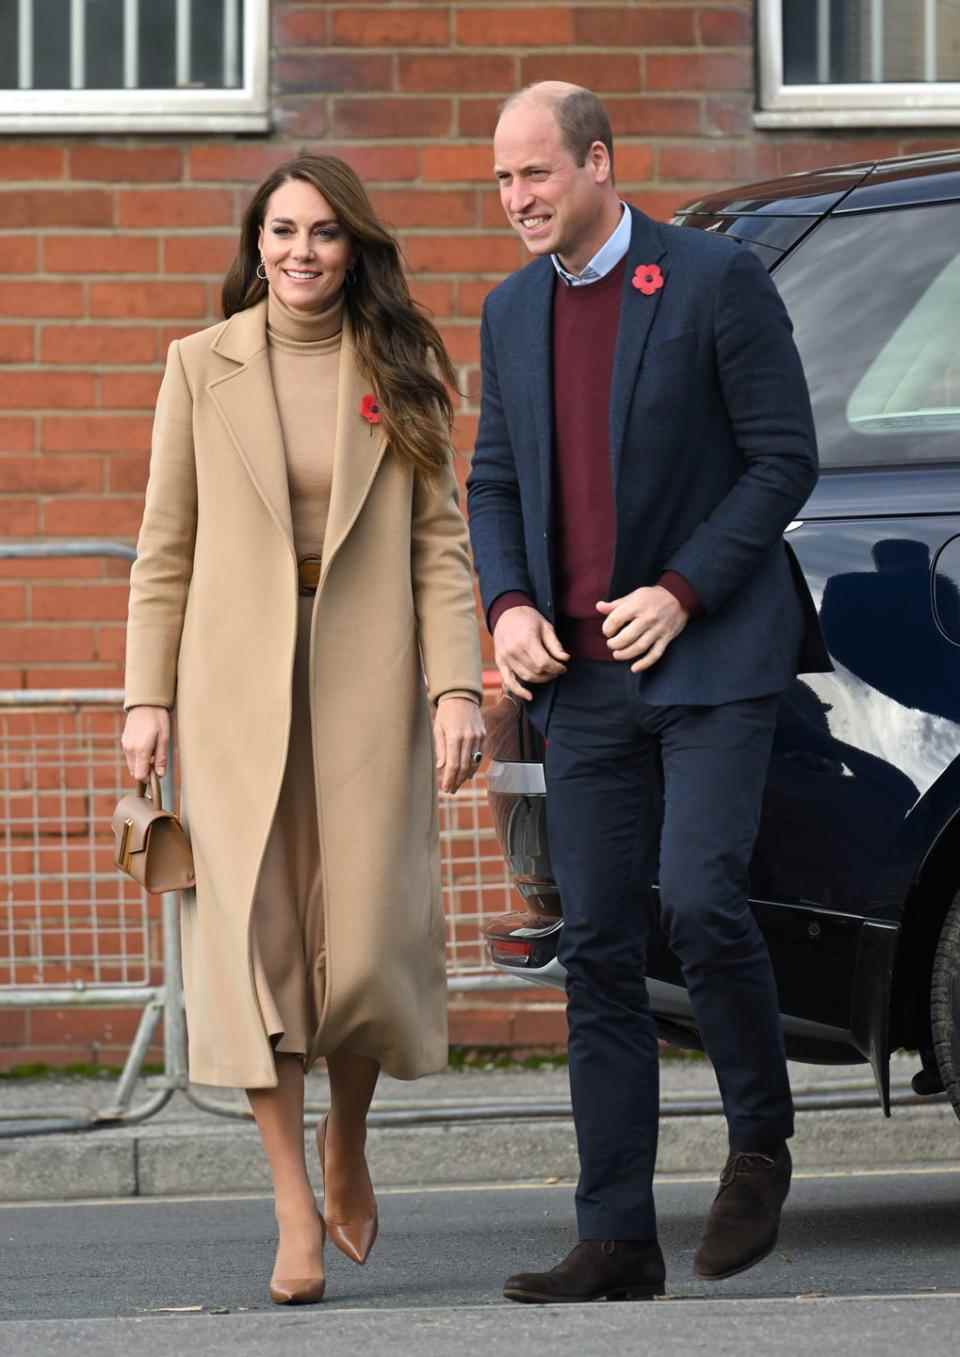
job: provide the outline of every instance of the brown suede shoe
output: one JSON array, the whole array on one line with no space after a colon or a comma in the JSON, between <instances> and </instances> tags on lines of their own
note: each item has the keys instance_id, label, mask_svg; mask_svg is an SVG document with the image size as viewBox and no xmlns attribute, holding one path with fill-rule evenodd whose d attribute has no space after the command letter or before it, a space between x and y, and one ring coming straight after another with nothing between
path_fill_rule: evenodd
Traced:
<instances>
[{"instance_id":1,"label":"brown suede shoe","mask_svg":"<svg viewBox=\"0 0 960 1357\"><path fill-rule=\"evenodd\" d=\"M777 1241L782 1206L789 1192L792 1168L792 1160L787 1145L783 1144L775 1156L747 1152L731 1153L721 1175L720 1186L707 1220L702 1241L695 1257L694 1269L697 1277L713 1280L724 1279L746 1270L770 1254Z\"/></svg>"},{"instance_id":2,"label":"brown suede shoe","mask_svg":"<svg viewBox=\"0 0 960 1357\"><path fill-rule=\"evenodd\" d=\"M563 1261L547 1272L515 1274L506 1281L503 1294L508 1300L532 1303L582 1302L600 1300L648 1300L665 1292L665 1264L657 1242L588 1240L579 1242Z\"/></svg>"}]
</instances>

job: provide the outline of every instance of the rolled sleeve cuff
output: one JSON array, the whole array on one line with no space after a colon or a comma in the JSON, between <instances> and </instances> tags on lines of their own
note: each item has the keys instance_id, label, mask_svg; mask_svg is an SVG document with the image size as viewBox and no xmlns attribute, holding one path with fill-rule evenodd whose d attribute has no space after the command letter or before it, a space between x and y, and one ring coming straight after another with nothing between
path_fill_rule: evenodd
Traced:
<instances>
[{"instance_id":1,"label":"rolled sleeve cuff","mask_svg":"<svg viewBox=\"0 0 960 1357\"><path fill-rule=\"evenodd\" d=\"M501 594L495 599L488 612L487 626L489 631L492 635L501 615L511 608L521 606L537 607L531 598L521 591L514 591Z\"/></svg>"},{"instance_id":2,"label":"rolled sleeve cuff","mask_svg":"<svg viewBox=\"0 0 960 1357\"><path fill-rule=\"evenodd\" d=\"M666 571L658 581L658 585L665 589L673 595L691 618L700 616L704 611L698 596L689 581L682 575L674 571Z\"/></svg>"}]
</instances>

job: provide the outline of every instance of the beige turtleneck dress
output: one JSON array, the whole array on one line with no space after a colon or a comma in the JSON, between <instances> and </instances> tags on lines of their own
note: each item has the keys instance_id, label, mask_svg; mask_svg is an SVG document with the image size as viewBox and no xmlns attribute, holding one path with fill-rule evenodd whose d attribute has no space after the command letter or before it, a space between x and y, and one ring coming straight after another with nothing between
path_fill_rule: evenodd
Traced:
<instances>
[{"instance_id":1,"label":"beige turtleneck dress","mask_svg":"<svg viewBox=\"0 0 960 1357\"><path fill-rule=\"evenodd\" d=\"M299 625L293 675L292 716L286 768L274 820L263 859L252 914L253 956L257 994L266 1029L277 1051L310 1056L323 1002L325 976L324 915L309 693L309 646L314 594L299 597ZM332 482L342 316L342 306L318 316L300 315L284 305L271 290L268 307L269 356L275 396L284 440L296 558L322 557Z\"/></svg>"}]
</instances>

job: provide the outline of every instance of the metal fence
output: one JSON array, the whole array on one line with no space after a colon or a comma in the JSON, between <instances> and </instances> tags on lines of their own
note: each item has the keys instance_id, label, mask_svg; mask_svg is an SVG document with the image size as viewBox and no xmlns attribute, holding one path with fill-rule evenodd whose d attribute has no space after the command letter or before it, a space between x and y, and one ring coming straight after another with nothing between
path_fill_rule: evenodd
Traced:
<instances>
[{"instance_id":1,"label":"metal fence","mask_svg":"<svg viewBox=\"0 0 960 1357\"><path fill-rule=\"evenodd\" d=\"M112 1100L95 1118L102 1121L139 1121L159 1110L178 1088L187 1091L185 1031L180 971L178 896L149 897L115 868L110 819L114 805L130 784L121 750L122 692L110 689L40 690L0 689L0 1008L143 1008L140 1023ZM517 987L520 982L491 972L481 933L487 919L509 908L512 888L487 809L483 776L454 796L440 795L441 877L447 923L447 972L450 991ZM121 543L79 542L0 544L0 557L112 556L132 560L135 552ZM136 1083L161 1016L164 1020L164 1077L157 1092L138 1107L132 1105ZM237 1106L190 1092L191 1098L209 1110L237 1116ZM164 784L165 804L175 804L172 767Z\"/></svg>"}]
</instances>

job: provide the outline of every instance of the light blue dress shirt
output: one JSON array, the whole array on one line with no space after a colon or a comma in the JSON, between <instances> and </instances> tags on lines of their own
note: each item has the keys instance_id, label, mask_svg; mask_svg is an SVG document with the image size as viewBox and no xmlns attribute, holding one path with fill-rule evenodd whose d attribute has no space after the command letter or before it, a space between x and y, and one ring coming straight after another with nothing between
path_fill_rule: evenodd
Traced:
<instances>
[{"instance_id":1,"label":"light blue dress shirt","mask_svg":"<svg viewBox=\"0 0 960 1357\"><path fill-rule=\"evenodd\" d=\"M575 287L588 285L602 279L618 265L628 251L631 237L632 218L625 204L621 203L621 218L614 231L589 262L579 275L572 274L564 268L556 254L550 256L558 275L570 286Z\"/></svg>"}]
</instances>

